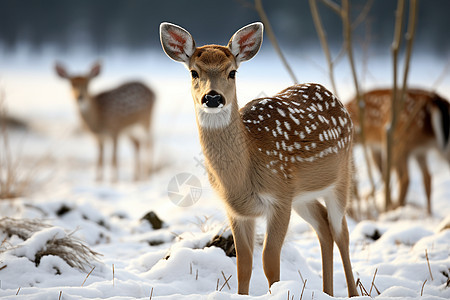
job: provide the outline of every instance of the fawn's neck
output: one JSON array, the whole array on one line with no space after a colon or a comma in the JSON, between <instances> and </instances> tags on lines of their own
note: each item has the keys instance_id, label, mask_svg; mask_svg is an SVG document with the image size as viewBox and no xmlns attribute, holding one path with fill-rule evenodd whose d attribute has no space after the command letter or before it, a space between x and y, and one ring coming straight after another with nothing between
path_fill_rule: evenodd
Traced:
<instances>
[{"instance_id":1,"label":"fawn's neck","mask_svg":"<svg viewBox=\"0 0 450 300\"><path fill-rule=\"evenodd\" d=\"M229 114L229 122L221 124L224 126L214 127L202 126L202 117L198 112L197 117L200 140L206 163L208 170L214 181L212 185L218 185L228 193L232 190L238 191L240 187L248 187L249 157L249 143L241 117L236 103L231 105ZM209 114L207 117L227 119L228 116ZM227 113L229 112L223 111L219 113Z\"/></svg>"}]
</instances>

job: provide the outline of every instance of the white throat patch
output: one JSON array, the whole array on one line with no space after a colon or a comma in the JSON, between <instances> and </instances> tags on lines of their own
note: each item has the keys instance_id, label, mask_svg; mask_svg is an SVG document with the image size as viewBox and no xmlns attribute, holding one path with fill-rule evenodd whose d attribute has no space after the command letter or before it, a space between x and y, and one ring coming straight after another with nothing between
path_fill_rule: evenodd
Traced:
<instances>
[{"instance_id":1,"label":"white throat patch","mask_svg":"<svg viewBox=\"0 0 450 300\"><path fill-rule=\"evenodd\" d=\"M225 127L229 125L231 121L231 115L232 103L221 108L206 108L196 104L196 110L198 122L200 127L208 129L219 129Z\"/></svg>"}]
</instances>

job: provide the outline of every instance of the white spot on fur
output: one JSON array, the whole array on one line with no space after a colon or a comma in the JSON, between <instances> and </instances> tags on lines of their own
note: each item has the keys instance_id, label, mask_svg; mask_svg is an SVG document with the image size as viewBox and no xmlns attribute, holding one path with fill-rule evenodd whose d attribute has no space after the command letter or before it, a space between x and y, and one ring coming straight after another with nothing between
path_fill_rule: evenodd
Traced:
<instances>
[{"instance_id":1,"label":"white spot on fur","mask_svg":"<svg viewBox=\"0 0 450 300\"><path fill-rule=\"evenodd\" d=\"M278 108L277 109L278 113L283 117L287 116L286 115L286 113L282 110Z\"/></svg>"}]
</instances>

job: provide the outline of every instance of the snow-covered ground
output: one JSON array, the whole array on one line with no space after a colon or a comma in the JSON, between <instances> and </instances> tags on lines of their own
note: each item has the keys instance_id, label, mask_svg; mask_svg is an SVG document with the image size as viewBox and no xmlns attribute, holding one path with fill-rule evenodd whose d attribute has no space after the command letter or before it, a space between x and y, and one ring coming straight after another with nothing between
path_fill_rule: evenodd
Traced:
<instances>
[{"instance_id":1,"label":"snow-covered ground","mask_svg":"<svg viewBox=\"0 0 450 300\"><path fill-rule=\"evenodd\" d=\"M0 250L0 298L9 299L284 299L332 299L322 292L320 248L315 233L303 220L294 214L281 255L281 281L273 285L269 294L261 263L262 239L265 230L263 220L258 224L258 236L254 254L254 264L249 296L237 296L236 260L217 247L204 248L215 235L227 232L227 223L222 204L210 187L203 167L189 85L189 73L178 64L173 63L160 52L124 56L116 53L103 60L105 67L100 78L93 83L93 91L99 91L131 78L140 78L154 88L158 96L154 120L155 151L153 158L157 170L149 180L132 182L133 151L125 139L120 146L120 183L95 183L96 148L92 137L80 130L74 102L70 96L68 84L54 75L52 55L31 61L22 53L2 62L0 80L9 112L30 122L31 131L11 131L9 135L14 155L20 159L17 169L33 176L33 182L28 193L21 198L0 201L0 216L21 219L39 219L55 227L41 229L26 240L0 232L3 242ZM412 175L407 207L379 216L378 220L362 221L349 220L351 258L355 275L370 294L378 299L450 299L450 230L441 230L443 221L450 216L450 173L447 165L432 155L433 181L433 217L425 216L425 197L417 167L412 163ZM271 95L291 83L275 57L265 53L242 65L238 77L238 96L243 104L262 93ZM52 239L65 236L66 231L101 255L90 260L83 270L71 267L58 256L43 256L38 265L34 261L37 253ZM184 172L192 174L201 181L201 197L193 206L185 207L175 205L168 196L168 184L174 176ZM324 73L316 70L315 61L303 66L293 59L301 81L328 83ZM348 295L339 254L335 249L334 278L335 297L342 298ZM412 81L421 86L430 85L435 78L433 64L424 63L420 76L412 75ZM71 69L77 72L87 70L91 61L76 57L59 57ZM349 73L343 72L344 76L339 77L340 95L344 100L352 95ZM141 217L153 210L164 222L163 229L155 230ZM371 75L381 79L370 83L385 85L390 79L377 68ZM450 96L447 79L439 91L445 96ZM364 184L365 176L361 170L360 175Z\"/></svg>"}]
</instances>

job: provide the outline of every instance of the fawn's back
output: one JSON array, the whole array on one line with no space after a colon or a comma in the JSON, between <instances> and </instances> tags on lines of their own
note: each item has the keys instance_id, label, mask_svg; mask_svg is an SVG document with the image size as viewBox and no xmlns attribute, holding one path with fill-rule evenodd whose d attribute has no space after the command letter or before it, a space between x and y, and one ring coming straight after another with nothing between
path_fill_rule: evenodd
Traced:
<instances>
[{"instance_id":1,"label":"fawn's back","mask_svg":"<svg viewBox=\"0 0 450 300\"><path fill-rule=\"evenodd\" d=\"M333 173L341 169L339 164L346 160L336 159L336 155L344 153L346 155L350 152L351 140L353 132L350 118L342 104L333 94L319 84L299 84L285 89L273 97L268 97L254 100L247 104L241 111L244 124L250 136L263 159L263 163L273 176L280 175L285 178L291 179L309 190L314 190L333 183L338 175ZM317 167L317 163L335 164L335 168L327 168L327 172L322 172L322 169ZM315 176L319 172L324 173L319 177Z\"/></svg>"},{"instance_id":2,"label":"fawn's back","mask_svg":"<svg viewBox=\"0 0 450 300\"><path fill-rule=\"evenodd\" d=\"M431 146L437 146L442 150L448 142L449 130L449 103L436 94L422 90L416 89L411 89L407 91L403 106L398 116L397 124L394 135L394 153L401 153L401 155L415 151L420 151L425 150ZM372 90L364 94L363 98L365 105L365 127L367 144L372 147L376 148L385 143L386 133L386 127L391 117L391 106L392 90L388 89ZM346 105L349 112L356 127L360 127L356 100L354 99ZM355 141L358 141L359 137L356 134Z\"/></svg>"},{"instance_id":3,"label":"fawn's back","mask_svg":"<svg viewBox=\"0 0 450 300\"><path fill-rule=\"evenodd\" d=\"M93 127L97 129L99 133L105 132L116 133L134 124L139 123L148 127L150 123L150 119L155 96L153 92L146 86L139 82L128 82L112 90L101 93L93 97L93 109L96 111L97 117L96 123Z\"/></svg>"}]
</instances>

